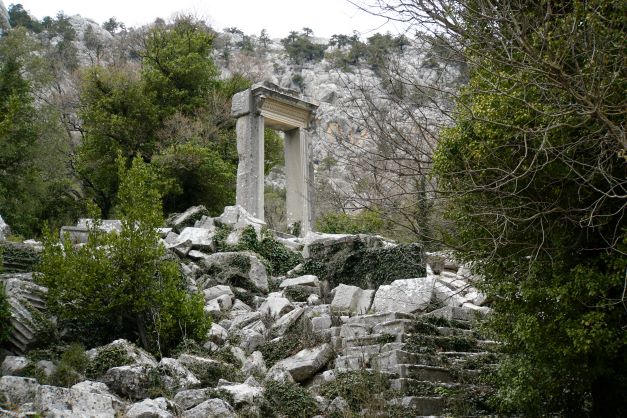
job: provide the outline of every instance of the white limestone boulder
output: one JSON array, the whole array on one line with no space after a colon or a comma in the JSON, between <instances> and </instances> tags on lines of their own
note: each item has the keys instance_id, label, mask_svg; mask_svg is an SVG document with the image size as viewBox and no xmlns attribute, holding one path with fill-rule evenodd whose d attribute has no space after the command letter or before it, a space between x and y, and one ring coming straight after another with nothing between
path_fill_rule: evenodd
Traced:
<instances>
[{"instance_id":1,"label":"white limestone boulder","mask_svg":"<svg viewBox=\"0 0 627 418\"><path fill-rule=\"evenodd\" d=\"M420 278L396 280L389 285L382 285L376 292L372 306L373 312L397 312L412 313L425 310L429 304L433 295L435 280L433 276Z\"/></svg>"},{"instance_id":2,"label":"white limestone boulder","mask_svg":"<svg viewBox=\"0 0 627 418\"><path fill-rule=\"evenodd\" d=\"M233 407L223 400L218 398L209 399L188 410L184 411L182 415L183 418L205 418L209 417L216 418L237 418L238 415L234 411Z\"/></svg>"},{"instance_id":3,"label":"white limestone boulder","mask_svg":"<svg viewBox=\"0 0 627 418\"><path fill-rule=\"evenodd\" d=\"M201 382L195 375L176 359L163 357L158 364L157 369L165 386L174 391L193 388L199 386Z\"/></svg>"},{"instance_id":4,"label":"white limestone boulder","mask_svg":"<svg viewBox=\"0 0 627 418\"><path fill-rule=\"evenodd\" d=\"M89 350L85 354L90 360L94 360L97 356L105 351L121 351L130 361L126 364L143 365L153 367L157 367L157 361L153 356L141 348L138 347L132 343L124 339L118 339L106 345ZM119 367L123 365L115 365Z\"/></svg>"},{"instance_id":5,"label":"white limestone boulder","mask_svg":"<svg viewBox=\"0 0 627 418\"><path fill-rule=\"evenodd\" d=\"M195 222L200 219L204 216L208 216L209 214L208 210L202 205L197 206L193 206L189 208L184 212L179 214L175 214L169 218L167 222L175 231L180 232L186 227L190 226L194 226Z\"/></svg>"},{"instance_id":6,"label":"white limestone boulder","mask_svg":"<svg viewBox=\"0 0 627 418\"><path fill-rule=\"evenodd\" d=\"M370 308L372 302L372 298L374 294L374 290L365 290L355 286L341 284L332 291L334 295L331 305L331 309L334 313L341 314L366 314Z\"/></svg>"},{"instance_id":7,"label":"white limestone boulder","mask_svg":"<svg viewBox=\"0 0 627 418\"><path fill-rule=\"evenodd\" d=\"M225 391L231 394L233 398L235 406L242 405L253 405L259 401L263 398L263 388L262 388L244 383L240 384L218 384L217 388Z\"/></svg>"},{"instance_id":8,"label":"white limestone boulder","mask_svg":"<svg viewBox=\"0 0 627 418\"><path fill-rule=\"evenodd\" d=\"M302 382L312 377L315 373L326 365L333 357L333 352L332 347L328 344L324 344L314 348L304 349L292 356L282 360L275 364L272 369L277 368L286 370L296 382Z\"/></svg>"},{"instance_id":9,"label":"white limestone boulder","mask_svg":"<svg viewBox=\"0 0 627 418\"><path fill-rule=\"evenodd\" d=\"M267 371L267 367L262 354L260 351L254 351L247 359L244 363L241 369L245 376L253 376L251 375L261 376L265 375Z\"/></svg>"},{"instance_id":10,"label":"white limestone boulder","mask_svg":"<svg viewBox=\"0 0 627 418\"><path fill-rule=\"evenodd\" d=\"M277 292L274 292L269 294L267 298L261 305L258 311L265 315L269 316L276 319L284 315L294 309L294 306L287 298L283 297L281 293Z\"/></svg>"},{"instance_id":11,"label":"white limestone boulder","mask_svg":"<svg viewBox=\"0 0 627 418\"><path fill-rule=\"evenodd\" d=\"M24 357L20 356L6 356L2 363L0 367L0 372L2 376L12 376L19 375L21 371L25 369L28 364L28 360Z\"/></svg>"},{"instance_id":12,"label":"white limestone boulder","mask_svg":"<svg viewBox=\"0 0 627 418\"><path fill-rule=\"evenodd\" d=\"M176 406L165 398L160 397L155 399L146 399L130 406L125 413L125 418L144 418L148 417L153 418L175 418Z\"/></svg>"}]
</instances>

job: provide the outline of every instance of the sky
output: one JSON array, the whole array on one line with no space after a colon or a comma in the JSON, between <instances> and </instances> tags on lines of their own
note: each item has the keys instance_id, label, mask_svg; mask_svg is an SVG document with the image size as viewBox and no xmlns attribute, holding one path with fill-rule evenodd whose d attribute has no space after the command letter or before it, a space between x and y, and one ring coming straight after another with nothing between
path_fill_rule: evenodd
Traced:
<instances>
[{"instance_id":1,"label":"sky","mask_svg":"<svg viewBox=\"0 0 627 418\"><path fill-rule=\"evenodd\" d=\"M345 0L3 0L6 6L15 3L20 3L38 19L48 16L54 16L61 10L67 15L78 14L101 23L113 16L128 26L140 26L151 22L158 17L166 19L179 12L190 12L208 22L213 27L219 30L229 27L237 27L249 35L258 34L265 28L272 38L283 38L292 30L300 31L304 26L313 29L315 36L328 38L334 34L352 34L354 30L366 37L375 32L397 32L396 26L381 19L361 11Z\"/></svg>"}]
</instances>

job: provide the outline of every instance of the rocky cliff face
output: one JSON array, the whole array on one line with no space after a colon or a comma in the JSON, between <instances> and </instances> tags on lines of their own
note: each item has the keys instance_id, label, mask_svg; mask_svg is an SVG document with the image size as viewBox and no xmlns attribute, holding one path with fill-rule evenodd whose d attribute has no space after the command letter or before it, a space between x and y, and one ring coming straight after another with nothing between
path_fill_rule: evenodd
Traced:
<instances>
[{"instance_id":1,"label":"rocky cliff face","mask_svg":"<svg viewBox=\"0 0 627 418\"><path fill-rule=\"evenodd\" d=\"M0 0L0 34L4 31L10 29L9 18L7 10L2 0Z\"/></svg>"}]
</instances>

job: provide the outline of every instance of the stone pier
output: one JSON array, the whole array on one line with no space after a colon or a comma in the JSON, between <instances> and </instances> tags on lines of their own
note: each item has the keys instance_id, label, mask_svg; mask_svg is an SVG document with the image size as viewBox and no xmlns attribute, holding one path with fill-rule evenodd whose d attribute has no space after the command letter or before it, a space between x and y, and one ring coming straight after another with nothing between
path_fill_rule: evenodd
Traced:
<instances>
[{"instance_id":1,"label":"stone pier","mask_svg":"<svg viewBox=\"0 0 627 418\"><path fill-rule=\"evenodd\" d=\"M313 172L310 168L309 151L309 129L317 105L305 100L296 93L271 84L256 84L251 88L233 95L231 115L237 118L237 147L239 158L237 177L236 202L258 219L264 220L264 127L285 132L285 157L287 190L286 207L288 227L298 230L301 237L311 229L311 185L313 181Z\"/></svg>"}]
</instances>

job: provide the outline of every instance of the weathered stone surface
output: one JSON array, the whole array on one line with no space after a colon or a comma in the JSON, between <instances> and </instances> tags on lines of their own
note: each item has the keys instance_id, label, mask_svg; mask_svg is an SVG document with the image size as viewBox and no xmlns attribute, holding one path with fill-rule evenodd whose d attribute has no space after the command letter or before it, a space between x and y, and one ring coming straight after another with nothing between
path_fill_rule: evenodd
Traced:
<instances>
[{"instance_id":1,"label":"weathered stone surface","mask_svg":"<svg viewBox=\"0 0 627 418\"><path fill-rule=\"evenodd\" d=\"M389 285L380 286L375 295L372 308L376 312L404 312L411 313L424 310L429 304L433 295L434 281L433 276L413 279L396 280Z\"/></svg>"},{"instance_id":2,"label":"weathered stone surface","mask_svg":"<svg viewBox=\"0 0 627 418\"><path fill-rule=\"evenodd\" d=\"M169 226L173 227L175 231L179 232L183 230L185 227L194 225L196 221L202 218L202 216L208 216L209 214L208 210L202 205L189 207L185 212L176 215L167 221Z\"/></svg>"},{"instance_id":3,"label":"weathered stone surface","mask_svg":"<svg viewBox=\"0 0 627 418\"><path fill-rule=\"evenodd\" d=\"M206 301L209 301L223 295L228 295L234 298L234 294L230 286L226 285L217 285L204 290L203 293Z\"/></svg>"},{"instance_id":4,"label":"weathered stone surface","mask_svg":"<svg viewBox=\"0 0 627 418\"><path fill-rule=\"evenodd\" d=\"M332 326L332 320L330 316L328 315L321 315L323 316L315 317L311 318L312 327L313 331L320 331L328 329Z\"/></svg>"},{"instance_id":5,"label":"weathered stone surface","mask_svg":"<svg viewBox=\"0 0 627 418\"><path fill-rule=\"evenodd\" d=\"M174 391L196 387L200 384L200 380L189 370L178 361L176 359L164 357L159 363L157 368L162 377L165 386Z\"/></svg>"},{"instance_id":6,"label":"weathered stone surface","mask_svg":"<svg viewBox=\"0 0 627 418\"><path fill-rule=\"evenodd\" d=\"M149 396L148 392L152 379L151 374L158 373L155 367L143 365L134 365L130 366L125 366L113 367L106 372L102 379L105 384L116 394L123 397L139 400Z\"/></svg>"},{"instance_id":7,"label":"weathered stone surface","mask_svg":"<svg viewBox=\"0 0 627 418\"><path fill-rule=\"evenodd\" d=\"M130 406L127 410L125 416L127 418L171 418L175 417L174 413L176 408L172 403L165 398L161 397L154 399L146 399Z\"/></svg>"},{"instance_id":8,"label":"weathered stone surface","mask_svg":"<svg viewBox=\"0 0 627 418\"><path fill-rule=\"evenodd\" d=\"M293 305L288 299L283 297L281 293L277 292L269 294L267 299L262 303L259 309L260 312L273 318L278 318L282 316L288 312L294 309Z\"/></svg>"},{"instance_id":9,"label":"weathered stone surface","mask_svg":"<svg viewBox=\"0 0 627 418\"><path fill-rule=\"evenodd\" d=\"M10 233L10 228L8 224L4 221L1 215L0 216L0 240L4 240Z\"/></svg>"},{"instance_id":10,"label":"weathered stone surface","mask_svg":"<svg viewBox=\"0 0 627 418\"><path fill-rule=\"evenodd\" d=\"M0 393L6 400L9 404L18 405L22 405L28 403L33 402L39 390L40 385L35 379L23 377L11 376L4 376L0 378Z\"/></svg>"},{"instance_id":11,"label":"weathered stone surface","mask_svg":"<svg viewBox=\"0 0 627 418\"><path fill-rule=\"evenodd\" d=\"M73 417L86 416L102 418L117 417L123 408L123 404L116 397L109 395L105 395L78 390L69 389L60 387L41 385L38 391L34 401L35 408L44 416L57 417Z\"/></svg>"},{"instance_id":12,"label":"weathered stone surface","mask_svg":"<svg viewBox=\"0 0 627 418\"><path fill-rule=\"evenodd\" d=\"M241 281L245 280L247 285L266 293L268 292L268 275L265 267L259 260L255 254L251 252L225 252L208 255L200 261L204 271L207 272L207 279L211 279L221 284L227 284L236 283L241 286ZM196 281L200 288L206 288L208 283L207 281L200 278Z\"/></svg>"},{"instance_id":13,"label":"weathered stone surface","mask_svg":"<svg viewBox=\"0 0 627 418\"><path fill-rule=\"evenodd\" d=\"M230 393L233 397L235 405L247 404L251 405L255 403L260 400L263 396L263 389L255 386L251 386L247 384L243 383L244 384L223 384L225 385L218 384L218 388L226 391Z\"/></svg>"},{"instance_id":14,"label":"weathered stone surface","mask_svg":"<svg viewBox=\"0 0 627 418\"><path fill-rule=\"evenodd\" d=\"M208 332L208 337L214 341L220 343L222 343L227 340L229 335L227 330L223 327L220 325L216 323L212 323L210 330Z\"/></svg>"},{"instance_id":15,"label":"weathered stone surface","mask_svg":"<svg viewBox=\"0 0 627 418\"><path fill-rule=\"evenodd\" d=\"M9 348L14 352L19 353L23 353L34 343L35 343L38 325L33 315L37 310L41 313L45 313L45 300L47 289L34 283L32 277L32 273L10 273L8 274L0 274L0 282L4 285L10 312L12 329L9 338Z\"/></svg>"},{"instance_id":16,"label":"weathered stone surface","mask_svg":"<svg viewBox=\"0 0 627 418\"><path fill-rule=\"evenodd\" d=\"M278 367L283 368L289 372L294 380L298 382L303 381L311 377L331 360L333 356L333 350L329 344L324 344L324 345L310 349L306 349L302 350L293 356L289 357L278 362L274 367Z\"/></svg>"},{"instance_id":17,"label":"weathered stone surface","mask_svg":"<svg viewBox=\"0 0 627 418\"><path fill-rule=\"evenodd\" d=\"M82 391L86 392L99 394L104 395L109 395L113 396L107 385L101 382L91 381L88 380L77 383L70 388L77 391Z\"/></svg>"},{"instance_id":18,"label":"weathered stone surface","mask_svg":"<svg viewBox=\"0 0 627 418\"><path fill-rule=\"evenodd\" d=\"M364 290L356 286L355 286L341 284L334 289L334 297L331 304L331 310L336 313L350 313L365 314L369 309L374 291L370 290Z\"/></svg>"},{"instance_id":19,"label":"weathered stone surface","mask_svg":"<svg viewBox=\"0 0 627 418\"><path fill-rule=\"evenodd\" d=\"M182 417L185 418L237 418L237 415L232 407L228 403L221 399L216 398L214 399L210 399L199 404L193 408L183 412Z\"/></svg>"},{"instance_id":20,"label":"weathered stone surface","mask_svg":"<svg viewBox=\"0 0 627 418\"><path fill-rule=\"evenodd\" d=\"M279 288L284 289L293 286L308 286L318 288L319 286L319 281L317 276L313 275L304 275L297 277L293 278L289 278L282 281Z\"/></svg>"},{"instance_id":21,"label":"weathered stone surface","mask_svg":"<svg viewBox=\"0 0 627 418\"><path fill-rule=\"evenodd\" d=\"M259 312L245 312L235 316L234 315L229 331L231 332L234 330L241 329L250 324L256 321L260 321L263 315Z\"/></svg>"},{"instance_id":22,"label":"weathered stone surface","mask_svg":"<svg viewBox=\"0 0 627 418\"><path fill-rule=\"evenodd\" d=\"M203 228L189 227L185 227L181 232L178 238L178 242L182 242L191 241L192 249L203 251L207 251L214 252L215 250L214 236L214 232Z\"/></svg>"},{"instance_id":23,"label":"weathered stone surface","mask_svg":"<svg viewBox=\"0 0 627 418\"><path fill-rule=\"evenodd\" d=\"M93 360L97 355L103 351L120 350L124 353L126 357L130 358L133 364L155 367L157 366L157 362L153 356L144 350L136 346L132 343L123 339L118 339L104 346L98 347L87 351L86 354L89 359Z\"/></svg>"},{"instance_id":24,"label":"weathered stone surface","mask_svg":"<svg viewBox=\"0 0 627 418\"><path fill-rule=\"evenodd\" d=\"M242 367L242 372L247 376L255 375L258 376L263 376L267 372L267 368L262 354L260 351L254 351L248 358Z\"/></svg>"},{"instance_id":25,"label":"weathered stone surface","mask_svg":"<svg viewBox=\"0 0 627 418\"><path fill-rule=\"evenodd\" d=\"M265 341L265 339L262 333L253 329L246 328L239 331L240 340L239 347L243 349L247 353L251 353Z\"/></svg>"},{"instance_id":26,"label":"weathered stone surface","mask_svg":"<svg viewBox=\"0 0 627 418\"><path fill-rule=\"evenodd\" d=\"M206 388L201 389L192 389L180 391L174 396L173 400L181 409L186 410L195 407L203 402L208 399L210 389Z\"/></svg>"},{"instance_id":27,"label":"weathered stone surface","mask_svg":"<svg viewBox=\"0 0 627 418\"><path fill-rule=\"evenodd\" d=\"M272 330L279 335L283 335L287 330L290 327L298 320L305 311L305 308L300 307L293 310L279 318L272 326Z\"/></svg>"},{"instance_id":28,"label":"weathered stone surface","mask_svg":"<svg viewBox=\"0 0 627 418\"><path fill-rule=\"evenodd\" d=\"M17 375L28 365L28 361L25 357L17 356L6 356L0 367L0 372L2 376L6 376Z\"/></svg>"}]
</instances>

